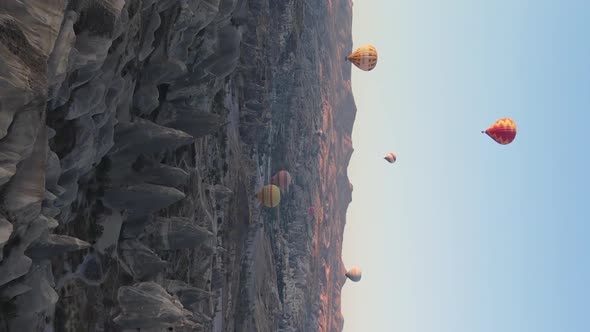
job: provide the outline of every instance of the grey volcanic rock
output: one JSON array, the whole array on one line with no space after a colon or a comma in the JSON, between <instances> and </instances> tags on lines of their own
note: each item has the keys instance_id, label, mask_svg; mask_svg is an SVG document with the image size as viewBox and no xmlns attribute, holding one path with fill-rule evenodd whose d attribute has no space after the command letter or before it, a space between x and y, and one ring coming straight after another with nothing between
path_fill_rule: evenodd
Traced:
<instances>
[{"instance_id":1,"label":"grey volcanic rock","mask_svg":"<svg viewBox=\"0 0 590 332\"><path fill-rule=\"evenodd\" d=\"M224 203L229 199L230 199L233 194L232 190L224 186L220 185L213 185L208 188L211 198L216 202L220 203Z\"/></svg>"},{"instance_id":2,"label":"grey volcanic rock","mask_svg":"<svg viewBox=\"0 0 590 332\"><path fill-rule=\"evenodd\" d=\"M340 331L343 323L340 307L340 289L345 281L340 256L345 217L352 190L345 171L353 150L350 135L356 110L350 89L350 64L340 60L351 48L351 1L305 2L290 0L88 0L80 1L4 0L0 20L0 205L0 294L16 311L5 324L15 331L136 331L162 331L171 327L176 331ZM289 169L294 179L293 191L284 194L279 207L270 211L255 204L254 193L277 169ZM316 216L306 214L310 205L316 207Z\"/></svg>"},{"instance_id":3,"label":"grey volcanic rock","mask_svg":"<svg viewBox=\"0 0 590 332\"><path fill-rule=\"evenodd\" d=\"M215 294L195 287L192 287L185 283L181 281L177 280L164 280L164 286L169 293L174 295L178 298L185 308L190 308L194 305L200 302L209 300L215 296Z\"/></svg>"},{"instance_id":4,"label":"grey volcanic rock","mask_svg":"<svg viewBox=\"0 0 590 332\"><path fill-rule=\"evenodd\" d=\"M215 54L217 56L208 58L203 66L205 72L213 75L219 78L224 77L231 73L236 67L238 63L240 53L239 52L239 48L241 40L240 32L237 27L229 25L222 28L217 31L218 48Z\"/></svg>"},{"instance_id":5,"label":"grey volcanic rock","mask_svg":"<svg viewBox=\"0 0 590 332\"><path fill-rule=\"evenodd\" d=\"M146 233L152 235L153 239L150 244L155 248L166 250L182 249L187 248L196 248L203 244L211 245L213 239L213 234L207 230L195 224L194 220L188 218L176 217L171 218L158 218L146 227Z\"/></svg>"},{"instance_id":6,"label":"grey volcanic rock","mask_svg":"<svg viewBox=\"0 0 590 332\"><path fill-rule=\"evenodd\" d=\"M47 156L46 182L46 187L48 190L55 191L56 194L61 194L61 193L58 187L58 181L61 174L61 170L60 159L54 151L49 150Z\"/></svg>"},{"instance_id":7,"label":"grey volcanic rock","mask_svg":"<svg viewBox=\"0 0 590 332\"><path fill-rule=\"evenodd\" d=\"M28 157L19 163L19 168L15 175L9 181L4 188L4 201L2 202L4 210L13 215L13 218L19 223L27 223L38 216L41 211L41 203L45 195L45 169L47 161L47 128L41 124L34 145ZM34 205L30 210L25 209ZM34 121L33 123L26 125L34 125Z\"/></svg>"},{"instance_id":8,"label":"grey volcanic rock","mask_svg":"<svg viewBox=\"0 0 590 332\"><path fill-rule=\"evenodd\" d=\"M144 232L146 225L154 218L147 214L140 212L139 213L133 214L129 216L122 225L120 231L119 242L127 239L136 239L141 237L145 234Z\"/></svg>"},{"instance_id":9,"label":"grey volcanic rock","mask_svg":"<svg viewBox=\"0 0 590 332\"><path fill-rule=\"evenodd\" d=\"M32 331L43 330L46 323L46 317L52 318L54 307L58 299L58 295L53 288L53 277L51 271L51 265L47 263L33 266L30 273L24 278L23 284L31 289L23 293L15 298L15 305L20 309L16 318L10 322L10 331Z\"/></svg>"},{"instance_id":10,"label":"grey volcanic rock","mask_svg":"<svg viewBox=\"0 0 590 332\"><path fill-rule=\"evenodd\" d=\"M144 280L164 270L166 266L166 262L160 259L154 252L144 245L138 242L130 240L125 240L119 244L120 256L125 263L129 273L137 280Z\"/></svg>"},{"instance_id":11,"label":"grey volcanic rock","mask_svg":"<svg viewBox=\"0 0 590 332\"><path fill-rule=\"evenodd\" d=\"M6 183L15 173L17 164L22 160L29 157L31 154L38 135L38 130L42 120L40 115L35 108L29 106L28 109L24 109L17 113L10 127L6 137L0 141L0 184Z\"/></svg>"},{"instance_id":12,"label":"grey volcanic rock","mask_svg":"<svg viewBox=\"0 0 590 332\"><path fill-rule=\"evenodd\" d=\"M185 171L179 168L167 165L161 164L152 164L154 165L149 165L139 172L143 180L148 183L167 186L176 187L183 185L187 183L189 178L189 174Z\"/></svg>"},{"instance_id":13,"label":"grey volcanic rock","mask_svg":"<svg viewBox=\"0 0 590 332\"><path fill-rule=\"evenodd\" d=\"M3 60L0 64L0 92L0 98L3 111L0 123L0 137L4 137L14 115L19 112L20 107L29 103L36 96L46 94L46 77L47 61L59 31L65 5L63 1L57 0L49 3L31 0L33 1L8 1L3 3L3 17L0 23L0 55ZM35 8L35 11L30 11L31 7Z\"/></svg>"},{"instance_id":14,"label":"grey volcanic rock","mask_svg":"<svg viewBox=\"0 0 590 332\"><path fill-rule=\"evenodd\" d=\"M48 258L59 255L63 253L89 248L91 245L88 243L79 239L64 235L50 234L46 237L38 240L27 249L27 255L32 258Z\"/></svg>"},{"instance_id":15,"label":"grey volcanic rock","mask_svg":"<svg viewBox=\"0 0 590 332\"><path fill-rule=\"evenodd\" d=\"M181 131L157 125L148 121L138 120L137 122L129 123L120 123L115 128L115 137L116 143L110 153L114 155L128 154L135 155L154 153L158 152L164 149L173 149L192 142L193 137Z\"/></svg>"},{"instance_id":16,"label":"grey volcanic rock","mask_svg":"<svg viewBox=\"0 0 590 332\"><path fill-rule=\"evenodd\" d=\"M187 184L189 177L189 173L180 168L167 165L151 160L141 154L129 168L123 167L112 172L109 176L110 181L114 184L133 184L146 183L174 187L178 187Z\"/></svg>"},{"instance_id":17,"label":"grey volcanic rock","mask_svg":"<svg viewBox=\"0 0 590 332\"><path fill-rule=\"evenodd\" d=\"M0 263L0 286L5 284L26 274L31 266L32 262L31 258L24 255L25 249L45 232L49 229L49 220L41 215L31 221L32 215L39 215L39 209L33 207L30 209L25 209L25 212L20 214L10 239L5 245L3 249L4 253L3 259Z\"/></svg>"},{"instance_id":18,"label":"grey volcanic rock","mask_svg":"<svg viewBox=\"0 0 590 332\"><path fill-rule=\"evenodd\" d=\"M75 144L69 152L60 159L61 169L62 173L70 172L81 175L86 173L91 170L92 164L100 160L103 156L98 153L97 141L98 127L94 118L88 114L72 121L73 131L76 133L70 138Z\"/></svg>"},{"instance_id":19,"label":"grey volcanic rock","mask_svg":"<svg viewBox=\"0 0 590 332\"><path fill-rule=\"evenodd\" d=\"M12 233L13 229L13 225L4 218L4 217L0 216L0 262L3 258L2 249L10 237Z\"/></svg>"},{"instance_id":20,"label":"grey volcanic rock","mask_svg":"<svg viewBox=\"0 0 590 332\"><path fill-rule=\"evenodd\" d=\"M16 282L10 284L6 286L0 294L0 298L2 298L6 300L10 300L17 296L25 293L31 290L33 288L30 286L26 285L22 283L16 283Z\"/></svg>"},{"instance_id":21,"label":"grey volcanic rock","mask_svg":"<svg viewBox=\"0 0 590 332\"><path fill-rule=\"evenodd\" d=\"M178 102L166 102L162 103L156 121L161 124L186 132L196 138L205 136L214 132L218 129L221 124L221 120L218 115L207 112L196 110L194 106L183 105L182 103L177 101Z\"/></svg>"},{"instance_id":22,"label":"grey volcanic rock","mask_svg":"<svg viewBox=\"0 0 590 332\"><path fill-rule=\"evenodd\" d=\"M101 284L104 280L104 272L102 268L102 264L99 256L93 253L90 253L85 256L83 261L76 270L75 274L82 280L88 284L92 285L96 285Z\"/></svg>"},{"instance_id":23,"label":"grey volcanic rock","mask_svg":"<svg viewBox=\"0 0 590 332\"><path fill-rule=\"evenodd\" d=\"M145 184L134 185L118 188L111 189L105 192L104 200L109 206L120 209L126 209L134 211L140 211L148 213L162 209L186 197L182 192L174 188L144 183Z\"/></svg>"},{"instance_id":24,"label":"grey volcanic rock","mask_svg":"<svg viewBox=\"0 0 590 332\"><path fill-rule=\"evenodd\" d=\"M191 314L158 284L151 282L145 282L136 284L132 286L124 286L119 288L117 298L122 311L114 320L116 324L125 329L141 329L160 328L160 330L170 327L186 324Z\"/></svg>"},{"instance_id":25,"label":"grey volcanic rock","mask_svg":"<svg viewBox=\"0 0 590 332\"><path fill-rule=\"evenodd\" d=\"M0 266L0 286L1 286L26 274L29 270L32 264L32 260L30 258L19 252L11 252L11 254L4 257L1 265Z\"/></svg>"},{"instance_id":26,"label":"grey volcanic rock","mask_svg":"<svg viewBox=\"0 0 590 332\"><path fill-rule=\"evenodd\" d=\"M111 211L111 213L107 214L101 216L97 222L102 228L102 232L99 237L94 246L101 254L106 254L108 250L116 251L116 249L120 234L123 221L123 216L117 211Z\"/></svg>"}]
</instances>

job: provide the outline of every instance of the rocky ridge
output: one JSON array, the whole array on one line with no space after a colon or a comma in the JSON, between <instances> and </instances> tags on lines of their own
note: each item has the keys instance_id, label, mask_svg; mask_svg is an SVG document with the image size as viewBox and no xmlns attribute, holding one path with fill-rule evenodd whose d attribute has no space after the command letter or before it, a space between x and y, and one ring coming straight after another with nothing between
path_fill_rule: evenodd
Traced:
<instances>
[{"instance_id":1,"label":"rocky ridge","mask_svg":"<svg viewBox=\"0 0 590 332\"><path fill-rule=\"evenodd\" d=\"M315 3L291 0L85 0L7 0L0 5L0 211L0 330L14 331L231 331L341 331L343 322L340 310L340 291L345 279L340 253L346 210L352 190L345 172L352 152L351 135L355 109L350 87L350 65L342 60L351 47L351 1ZM261 209L252 196L277 169L288 168L296 180L277 210ZM316 206L316 217L306 215L309 205Z\"/></svg>"}]
</instances>

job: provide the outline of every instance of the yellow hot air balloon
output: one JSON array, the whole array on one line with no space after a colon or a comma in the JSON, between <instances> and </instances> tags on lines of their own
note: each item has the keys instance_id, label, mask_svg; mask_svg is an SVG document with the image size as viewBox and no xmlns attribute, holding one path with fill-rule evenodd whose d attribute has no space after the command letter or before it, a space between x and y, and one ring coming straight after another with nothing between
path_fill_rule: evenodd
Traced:
<instances>
[{"instance_id":1,"label":"yellow hot air balloon","mask_svg":"<svg viewBox=\"0 0 590 332\"><path fill-rule=\"evenodd\" d=\"M272 185L266 185L256 194L256 198L266 207L276 207L280 202L281 195L279 187Z\"/></svg>"},{"instance_id":2,"label":"yellow hot air balloon","mask_svg":"<svg viewBox=\"0 0 590 332\"><path fill-rule=\"evenodd\" d=\"M386 160L390 163L394 163L397 159L397 157L395 153L391 152L387 154L384 158Z\"/></svg>"},{"instance_id":3,"label":"yellow hot air balloon","mask_svg":"<svg viewBox=\"0 0 590 332\"><path fill-rule=\"evenodd\" d=\"M350 268L346 274L346 277L350 279L351 281L356 282L360 281L362 276L362 270L357 266L353 266L351 269Z\"/></svg>"},{"instance_id":4,"label":"yellow hot air balloon","mask_svg":"<svg viewBox=\"0 0 590 332\"><path fill-rule=\"evenodd\" d=\"M360 69L364 71L370 71L375 68L376 64L377 64L378 56L376 48L370 44L361 46L352 53L345 58L352 63Z\"/></svg>"}]
</instances>

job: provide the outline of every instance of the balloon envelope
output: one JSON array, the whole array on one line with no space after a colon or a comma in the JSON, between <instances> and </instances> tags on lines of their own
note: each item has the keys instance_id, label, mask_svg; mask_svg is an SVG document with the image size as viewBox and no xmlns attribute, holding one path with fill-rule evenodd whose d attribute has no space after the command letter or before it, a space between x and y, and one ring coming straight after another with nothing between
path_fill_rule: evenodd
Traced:
<instances>
[{"instance_id":1,"label":"balloon envelope","mask_svg":"<svg viewBox=\"0 0 590 332\"><path fill-rule=\"evenodd\" d=\"M515 138L517 131L516 123L510 118L503 118L498 120L486 130L481 133L485 133L495 141L500 144L505 145L510 144Z\"/></svg>"},{"instance_id":2,"label":"balloon envelope","mask_svg":"<svg viewBox=\"0 0 590 332\"><path fill-rule=\"evenodd\" d=\"M292 181L292 178L289 172L285 170L278 171L280 172L275 173L271 179L271 183L278 186L282 191L287 191Z\"/></svg>"},{"instance_id":3,"label":"balloon envelope","mask_svg":"<svg viewBox=\"0 0 590 332\"><path fill-rule=\"evenodd\" d=\"M280 202L280 190L277 186L273 185L266 185L256 194L256 198L266 207L276 207Z\"/></svg>"},{"instance_id":4,"label":"balloon envelope","mask_svg":"<svg viewBox=\"0 0 590 332\"><path fill-rule=\"evenodd\" d=\"M351 281L356 282L360 281L362 276L362 272L360 268L357 266L353 266L351 269L350 268L346 274L346 278L347 276Z\"/></svg>"},{"instance_id":5,"label":"balloon envelope","mask_svg":"<svg viewBox=\"0 0 590 332\"><path fill-rule=\"evenodd\" d=\"M348 55L346 59L355 65L355 66L364 71L370 71L374 69L377 63L378 57L377 51L375 47L371 44L367 44L360 47L353 52L349 55Z\"/></svg>"},{"instance_id":6,"label":"balloon envelope","mask_svg":"<svg viewBox=\"0 0 590 332\"><path fill-rule=\"evenodd\" d=\"M397 159L397 157L395 153L391 152L387 154L384 158L386 160L390 163L394 163Z\"/></svg>"}]
</instances>

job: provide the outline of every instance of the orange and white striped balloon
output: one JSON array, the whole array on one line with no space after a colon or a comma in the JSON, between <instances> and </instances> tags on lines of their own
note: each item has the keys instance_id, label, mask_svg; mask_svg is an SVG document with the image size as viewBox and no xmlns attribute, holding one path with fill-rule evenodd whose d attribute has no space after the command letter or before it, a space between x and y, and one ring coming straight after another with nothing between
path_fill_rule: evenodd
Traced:
<instances>
[{"instance_id":1,"label":"orange and white striped balloon","mask_svg":"<svg viewBox=\"0 0 590 332\"><path fill-rule=\"evenodd\" d=\"M282 170L278 172L271 178L271 183L278 186L283 192L288 191L290 185L292 181L292 178L289 172L285 170Z\"/></svg>"}]
</instances>

